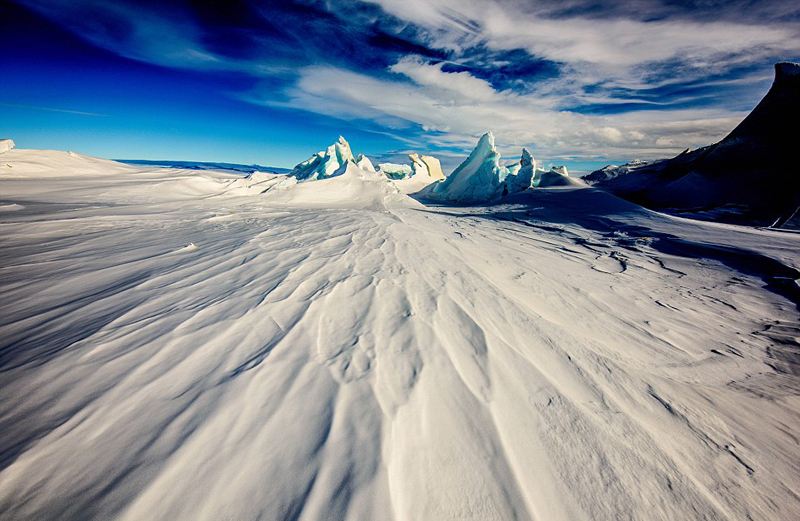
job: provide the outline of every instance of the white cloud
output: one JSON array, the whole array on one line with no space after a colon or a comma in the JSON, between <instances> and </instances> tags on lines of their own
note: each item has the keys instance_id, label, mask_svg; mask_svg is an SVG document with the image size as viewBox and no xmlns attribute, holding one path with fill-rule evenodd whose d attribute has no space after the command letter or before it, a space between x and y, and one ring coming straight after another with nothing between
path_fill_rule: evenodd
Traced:
<instances>
[{"instance_id":1,"label":"white cloud","mask_svg":"<svg viewBox=\"0 0 800 521\"><path fill-rule=\"evenodd\" d=\"M530 86L528 95L495 90L491 84L467 72L445 72L441 63L429 63L417 56L407 56L389 68L414 82L381 80L331 67L311 67L301 71L298 83L290 92L291 105L344 118L369 117L400 126L409 122L447 135L432 138L438 144L459 146L489 127L495 131L500 142L518 145L535 144L536 151L549 157L582 157L615 156L662 157L686 148L713 143L732 129L745 114L725 109L633 111L611 116L582 115L558 109L564 106L583 104L611 104L631 101L614 97L611 88L642 89L693 81L701 82L732 67L760 63L774 55L800 52L800 37L797 26L769 20L761 24L736 22L723 19L705 22L663 17L657 21L641 21L626 17L589 18L583 15L556 16L538 3L466 0L372 0L387 12L422 29L427 46L454 51L456 61L478 47L496 51L523 49L533 57L561 63L561 77ZM660 63L681 63L675 77L656 74ZM730 83L763 81L766 71L747 77L724 81ZM588 85L602 85L590 93L583 89ZM669 102L692 100L691 95L683 99L672 97ZM639 101L657 107L662 101Z\"/></svg>"},{"instance_id":2,"label":"white cloud","mask_svg":"<svg viewBox=\"0 0 800 521\"><path fill-rule=\"evenodd\" d=\"M426 63L419 56L406 56L390 67L390 71L405 75L421 86L431 87L451 92L468 99L479 100L489 100L495 97L496 93L491 84L484 80L477 78L466 72L454 72L449 73L442 70L443 63L433 64Z\"/></svg>"},{"instance_id":3,"label":"white cloud","mask_svg":"<svg viewBox=\"0 0 800 521\"><path fill-rule=\"evenodd\" d=\"M705 22L666 17L657 21L641 21L632 18L638 6L632 4L627 17L590 18L579 15L554 17L552 8L541 2L529 2L473 0L365 0L379 5L389 13L425 29L428 45L460 52L482 45L496 51L523 49L533 57L558 62L562 67L562 78L571 85L569 95L580 96L580 87L597 84L634 89L657 87L650 75L657 64L670 61L682 63L679 73L683 81L701 80L734 67L758 63L775 56L797 56L800 52L800 30L797 23L782 23L762 17L763 23L743 23L724 20ZM575 7L569 2L557 2L559 8ZM656 13L658 4L650 2L646 7ZM734 12L742 6L732 6Z\"/></svg>"},{"instance_id":4,"label":"white cloud","mask_svg":"<svg viewBox=\"0 0 800 521\"><path fill-rule=\"evenodd\" d=\"M396 72L405 69L416 82L384 80L334 67L309 67L300 71L300 79L288 92L288 101L277 102L268 96L254 96L252 100L269 105L290 106L345 119L370 119L400 129L416 124L436 134L429 136L429 143L441 147L471 148L476 136L488 129L492 129L510 157L517 155L521 146L528 146L545 159L612 157L663 157L683 148L708 144L723 137L745 114L712 109L687 111L633 112L612 117L585 115L551 109L552 101L533 94L523 96L491 89L476 96L460 92L461 87L439 88L439 83L448 83L448 76L453 76L453 85L479 80L463 73L447 73L438 68L429 77L430 67L414 57L401 60L404 65L391 67Z\"/></svg>"}]
</instances>

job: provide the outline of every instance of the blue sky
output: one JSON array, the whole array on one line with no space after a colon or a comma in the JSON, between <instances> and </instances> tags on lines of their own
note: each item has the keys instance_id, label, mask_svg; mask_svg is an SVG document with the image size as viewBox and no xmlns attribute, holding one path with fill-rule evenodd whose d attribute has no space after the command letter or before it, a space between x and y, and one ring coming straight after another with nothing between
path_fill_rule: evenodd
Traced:
<instances>
[{"instance_id":1,"label":"blue sky","mask_svg":"<svg viewBox=\"0 0 800 521\"><path fill-rule=\"evenodd\" d=\"M754 106L770 85L774 61L800 59L800 7L789 1L676 2L660 0L539 2L490 0L260 1L200 2L171 1L25 0L0 4L0 42L5 50L0 67L0 135L13 137L20 147L74 150L102 157L215 161L291 166L344 134L355 149L379 160L398 158L411 149L440 156L445 165L454 166L484 130L493 129L503 156L514 160L525 145L545 164L566 164L579 171L629 159L663 157L720 139Z\"/></svg>"}]
</instances>

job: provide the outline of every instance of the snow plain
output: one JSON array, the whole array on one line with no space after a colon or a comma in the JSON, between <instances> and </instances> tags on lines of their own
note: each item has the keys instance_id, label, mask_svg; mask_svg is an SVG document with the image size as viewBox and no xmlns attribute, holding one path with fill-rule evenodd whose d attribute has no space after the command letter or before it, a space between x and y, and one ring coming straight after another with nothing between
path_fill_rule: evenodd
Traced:
<instances>
[{"instance_id":1,"label":"snow plain","mask_svg":"<svg viewBox=\"0 0 800 521\"><path fill-rule=\"evenodd\" d=\"M11 149L0 162L0 516L5 519L363 520L800 519L800 399L798 337L800 234L691 221L652 212L590 188L533 189L488 207L423 206L387 184L359 173L271 190L280 180L263 173L246 180L231 174L134 167L69 153Z\"/></svg>"}]
</instances>

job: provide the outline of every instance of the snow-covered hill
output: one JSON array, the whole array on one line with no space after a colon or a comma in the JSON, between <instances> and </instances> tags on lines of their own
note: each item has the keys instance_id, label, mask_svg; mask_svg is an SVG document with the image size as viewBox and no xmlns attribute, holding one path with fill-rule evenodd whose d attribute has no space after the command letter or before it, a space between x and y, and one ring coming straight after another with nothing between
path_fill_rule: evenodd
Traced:
<instances>
[{"instance_id":1,"label":"snow-covered hill","mask_svg":"<svg viewBox=\"0 0 800 521\"><path fill-rule=\"evenodd\" d=\"M596 190L527 190L492 206L424 208L335 147L331 155L343 170L331 178L328 168L306 164L316 182L258 173L246 179L228 173L139 168L62 152L9 150L0 163L0 515L6 519L234 520L438 520L797 519L800 515L800 399L798 353L799 234L691 221L655 213Z\"/></svg>"},{"instance_id":2,"label":"snow-covered hill","mask_svg":"<svg viewBox=\"0 0 800 521\"><path fill-rule=\"evenodd\" d=\"M565 187L580 187L586 185L581 180L571 177L566 167L564 166L552 167L549 171L538 170L534 185L538 188Z\"/></svg>"}]
</instances>

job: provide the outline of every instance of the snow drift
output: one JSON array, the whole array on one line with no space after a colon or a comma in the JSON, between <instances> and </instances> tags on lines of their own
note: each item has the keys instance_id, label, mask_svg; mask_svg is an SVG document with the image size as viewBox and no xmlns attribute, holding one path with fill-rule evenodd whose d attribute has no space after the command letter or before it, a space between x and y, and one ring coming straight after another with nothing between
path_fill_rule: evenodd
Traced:
<instances>
[{"instance_id":1,"label":"snow drift","mask_svg":"<svg viewBox=\"0 0 800 521\"><path fill-rule=\"evenodd\" d=\"M638 167L626 175L599 182L598 186L628 199L652 208L683 212L692 212L694 216L714 220L766 225L783 225L795 215L800 205L800 176L798 172L796 151L798 142L798 133L789 129L795 128L800 120L800 65L793 63L778 63L775 67L775 79L768 93L746 118L727 136L718 143L697 150L685 152L674 158Z\"/></svg>"},{"instance_id":2,"label":"snow drift","mask_svg":"<svg viewBox=\"0 0 800 521\"><path fill-rule=\"evenodd\" d=\"M336 142L297 165L288 175L270 173L254 172L244 178L231 181L228 186L227 194L252 194L256 193L268 198L272 204L319 207L352 206L376 209L396 205L416 205L417 203L407 197L383 175L377 172L369 158L362 154L354 156L346 139L340 136Z\"/></svg>"},{"instance_id":3,"label":"snow drift","mask_svg":"<svg viewBox=\"0 0 800 521\"><path fill-rule=\"evenodd\" d=\"M566 166L555 166L548 171L542 170L538 171L534 184L537 188L562 187L575 187L584 186L583 182L570 176Z\"/></svg>"}]
</instances>

